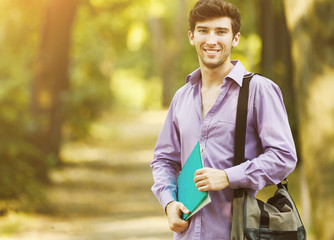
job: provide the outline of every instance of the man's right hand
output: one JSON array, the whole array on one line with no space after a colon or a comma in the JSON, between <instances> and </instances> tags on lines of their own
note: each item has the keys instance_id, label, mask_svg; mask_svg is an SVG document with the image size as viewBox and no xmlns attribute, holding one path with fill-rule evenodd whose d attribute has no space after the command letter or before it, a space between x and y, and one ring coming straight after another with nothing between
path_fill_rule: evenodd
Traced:
<instances>
[{"instance_id":1,"label":"man's right hand","mask_svg":"<svg viewBox=\"0 0 334 240\"><path fill-rule=\"evenodd\" d=\"M184 221L181 217L182 213L189 214L189 211L181 202L173 201L169 203L168 203L166 207L166 212L168 217L169 225L170 229L175 232L177 233L181 233L188 229L189 224L189 221Z\"/></svg>"}]
</instances>

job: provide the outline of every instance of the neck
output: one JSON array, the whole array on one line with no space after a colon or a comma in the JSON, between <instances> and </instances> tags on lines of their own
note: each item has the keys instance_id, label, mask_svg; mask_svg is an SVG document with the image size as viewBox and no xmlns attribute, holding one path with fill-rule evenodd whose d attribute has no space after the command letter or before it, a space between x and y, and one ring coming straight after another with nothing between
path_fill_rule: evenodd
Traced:
<instances>
[{"instance_id":1,"label":"neck","mask_svg":"<svg viewBox=\"0 0 334 240\"><path fill-rule=\"evenodd\" d=\"M202 77L202 87L211 88L211 87L220 86L223 84L224 79L227 75L233 68L235 66L229 61L231 60L227 60L221 65L216 68L209 68L203 64L200 64Z\"/></svg>"}]
</instances>

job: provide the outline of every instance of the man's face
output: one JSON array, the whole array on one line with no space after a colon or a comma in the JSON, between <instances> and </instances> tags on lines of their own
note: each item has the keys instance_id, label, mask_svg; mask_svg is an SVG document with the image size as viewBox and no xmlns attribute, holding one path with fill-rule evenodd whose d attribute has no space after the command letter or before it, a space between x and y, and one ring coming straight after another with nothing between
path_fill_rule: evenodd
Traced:
<instances>
[{"instance_id":1,"label":"man's face","mask_svg":"<svg viewBox=\"0 0 334 240\"><path fill-rule=\"evenodd\" d=\"M194 32L189 31L189 39L191 44L194 45L198 54L200 63L201 66L205 66L211 69L217 68L223 64L227 61L230 61L230 56L232 47L237 47L240 37L240 33L238 33L234 36L233 36L231 24L231 19L228 17L219 17L203 21L197 22L195 28Z\"/></svg>"}]
</instances>

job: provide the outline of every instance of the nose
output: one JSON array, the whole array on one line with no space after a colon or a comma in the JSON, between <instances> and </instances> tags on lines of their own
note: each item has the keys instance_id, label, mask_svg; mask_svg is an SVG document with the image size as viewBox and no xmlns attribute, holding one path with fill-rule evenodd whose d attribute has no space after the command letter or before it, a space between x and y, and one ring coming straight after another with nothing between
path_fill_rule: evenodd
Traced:
<instances>
[{"instance_id":1,"label":"nose","mask_svg":"<svg viewBox=\"0 0 334 240\"><path fill-rule=\"evenodd\" d=\"M215 45L217 42L217 37L214 31L210 31L207 38L207 44L211 45Z\"/></svg>"}]
</instances>

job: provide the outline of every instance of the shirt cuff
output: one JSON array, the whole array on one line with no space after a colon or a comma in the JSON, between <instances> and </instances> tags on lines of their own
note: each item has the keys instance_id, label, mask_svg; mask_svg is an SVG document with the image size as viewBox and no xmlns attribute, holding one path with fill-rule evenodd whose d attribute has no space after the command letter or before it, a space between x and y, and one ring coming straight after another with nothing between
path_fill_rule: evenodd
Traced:
<instances>
[{"instance_id":1,"label":"shirt cuff","mask_svg":"<svg viewBox=\"0 0 334 240\"><path fill-rule=\"evenodd\" d=\"M247 181L248 183L243 167L241 163L240 165L234 166L225 170L226 173L228 177L230 185L230 188L235 189L242 188L246 188L247 186Z\"/></svg>"},{"instance_id":2,"label":"shirt cuff","mask_svg":"<svg viewBox=\"0 0 334 240\"><path fill-rule=\"evenodd\" d=\"M166 212L166 208L167 204L173 201L177 201L177 199L174 193L169 191L164 191L166 192L162 192L160 198L160 202L165 212Z\"/></svg>"}]
</instances>

